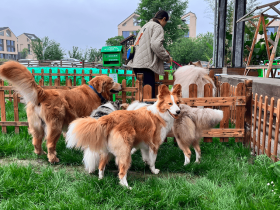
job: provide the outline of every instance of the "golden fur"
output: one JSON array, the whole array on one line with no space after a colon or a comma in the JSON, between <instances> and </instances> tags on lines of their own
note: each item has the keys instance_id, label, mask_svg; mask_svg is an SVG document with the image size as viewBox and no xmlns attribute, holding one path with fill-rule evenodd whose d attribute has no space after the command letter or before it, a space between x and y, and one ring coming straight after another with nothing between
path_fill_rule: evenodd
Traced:
<instances>
[{"instance_id":1,"label":"golden fur","mask_svg":"<svg viewBox=\"0 0 280 210\"><path fill-rule=\"evenodd\" d=\"M33 137L32 141L35 149L35 153L39 155L45 153L42 149L42 141L44 136L46 136L48 152L48 159L50 163L59 162L59 160L56 156L56 144L61 134L62 130L67 128L70 123L77 118L89 116L92 112L95 109L101 105L101 100L97 94L87 85L83 85L71 90L61 90L52 89L46 90L37 85L31 73L27 69L26 67L15 61L9 61L0 66L0 77L5 80L8 80L23 97L27 105L27 114L29 126L29 131ZM113 82L112 78L105 76L98 76L89 81L89 85L92 85L105 99L109 100L112 93L110 92L117 92L121 90L121 85Z\"/></svg>"},{"instance_id":2,"label":"golden fur","mask_svg":"<svg viewBox=\"0 0 280 210\"><path fill-rule=\"evenodd\" d=\"M174 120L169 116L167 110L172 110L176 105L177 111L171 114L179 113L179 108L176 104L180 102L181 90L181 86L177 84L171 94L166 85L162 85L160 89L157 103L150 109L144 107L134 111L119 110L102 117L97 120L90 118L77 119L70 124L66 139L68 147L82 148L87 154L89 149L92 153L96 153L100 154L99 167L99 172L104 174L104 169L110 157L110 153L116 157L116 163L119 168L119 177L122 184L128 187L126 180L126 175L131 163L131 149L140 145L146 145L151 153L156 156L159 147L163 141L162 129L170 126L170 131ZM143 159L148 162L150 161L151 172L158 173L158 171L147 157L142 154ZM93 172L95 168L89 170L89 172ZM91 161L92 160L87 160L84 162ZM168 116L164 118L163 116Z\"/></svg>"}]
</instances>

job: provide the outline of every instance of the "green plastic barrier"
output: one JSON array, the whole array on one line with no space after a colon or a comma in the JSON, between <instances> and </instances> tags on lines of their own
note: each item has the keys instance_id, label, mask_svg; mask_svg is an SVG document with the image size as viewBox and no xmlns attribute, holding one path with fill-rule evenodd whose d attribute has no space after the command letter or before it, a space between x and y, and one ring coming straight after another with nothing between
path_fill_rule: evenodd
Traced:
<instances>
[{"instance_id":1,"label":"green plastic barrier","mask_svg":"<svg viewBox=\"0 0 280 210\"><path fill-rule=\"evenodd\" d=\"M60 73L65 73L66 69L68 69L68 73L71 74L75 73L74 72L74 70L76 70L76 74L82 74L82 71L83 69L85 74L89 74L90 70L92 70L92 73L97 74L99 73L99 69L97 68L71 68L51 67L27 67L28 70L32 73L33 68L34 70L34 72L37 73L41 73L41 69L42 71L43 69L44 73L49 73L50 68L52 71L52 73L57 73L58 69L60 70ZM128 78L118 76L118 82L121 83L123 79L126 79L128 84L132 82L132 77L126 77ZM112 70L111 68L109 73L108 69L102 69L102 74L107 75L110 73L111 73L115 73L115 71L112 72ZM82 77L80 76L76 76L77 85L80 85ZM35 76L35 81L38 82L41 78L41 76ZM60 76L60 78L61 82L65 82L65 76ZM48 82L49 81L49 77L47 76L44 77L44 82ZM118 74L124 74L124 70L120 70L122 69L118 70ZM89 76L86 76L84 77L87 83L89 80ZM131 74L133 73L132 70L128 70L127 73L127 74ZM53 84L57 76L52 76ZM72 76L67 77L73 80L75 78Z\"/></svg>"}]
</instances>

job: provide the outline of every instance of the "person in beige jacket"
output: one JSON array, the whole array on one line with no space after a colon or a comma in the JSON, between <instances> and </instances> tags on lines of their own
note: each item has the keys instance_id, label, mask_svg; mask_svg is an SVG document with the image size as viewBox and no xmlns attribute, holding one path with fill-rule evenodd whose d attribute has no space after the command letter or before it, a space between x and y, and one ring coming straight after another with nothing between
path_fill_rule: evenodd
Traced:
<instances>
[{"instance_id":1,"label":"person in beige jacket","mask_svg":"<svg viewBox=\"0 0 280 210\"><path fill-rule=\"evenodd\" d=\"M160 75L164 75L164 61L170 63L173 61L169 54L166 50L163 45L164 37L164 30L163 28L166 24L169 19L169 14L165 11L162 10L157 12L154 18L152 19L142 27L136 38L136 43L142 33L142 35L139 41L139 45L135 46L136 47L136 51L133 59L128 62L127 66L132 67L135 74L142 73L144 74L144 78L143 85L150 85L152 88L152 98L155 98L155 73Z\"/></svg>"}]
</instances>

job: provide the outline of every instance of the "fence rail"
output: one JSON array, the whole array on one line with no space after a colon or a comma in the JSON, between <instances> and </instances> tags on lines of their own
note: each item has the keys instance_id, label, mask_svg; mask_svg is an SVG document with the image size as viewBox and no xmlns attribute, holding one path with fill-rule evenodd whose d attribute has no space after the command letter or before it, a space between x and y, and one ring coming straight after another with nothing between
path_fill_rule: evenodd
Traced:
<instances>
[{"instance_id":1,"label":"fence rail","mask_svg":"<svg viewBox=\"0 0 280 210\"><path fill-rule=\"evenodd\" d=\"M217 88L218 89L217 93L218 93L217 97L213 97L213 86L209 83L204 86L204 98L197 98L198 93L196 84L191 84L189 87L189 98L183 98L182 101L186 104L193 107L200 106L204 106L207 108L219 108L224 111L224 116L220 124L220 129L212 129L208 130L203 133L204 141L207 142L212 142L212 137L220 137L220 142L228 142L230 137L235 137L236 142L249 142L245 135L246 131L244 119L245 119L246 109L245 110L247 100L245 83L239 83L237 87L234 95L231 94L231 89L229 84L227 83L220 84ZM143 101L151 102L156 100L155 98L151 98L151 86L145 85L143 89ZM237 111L236 124L236 128L229 128L229 123L231 112L232 106ZM168 137L175 137L171 131L168 135ZM214 78L213 73L210 77Z\"/></svg>"}]
</instances>

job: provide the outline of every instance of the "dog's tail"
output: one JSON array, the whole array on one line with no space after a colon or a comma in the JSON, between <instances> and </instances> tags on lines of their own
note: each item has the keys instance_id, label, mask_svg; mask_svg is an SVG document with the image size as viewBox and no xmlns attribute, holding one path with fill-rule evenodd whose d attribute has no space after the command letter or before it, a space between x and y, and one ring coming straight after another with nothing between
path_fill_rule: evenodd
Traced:
<instances>
[{"instance_id":1,"label":"dog's tail","mask_svg":"<svg viewBox=\"0 0 280 210\"><path fill-rule=\"evenodd\" d=\"M86 148L84 151L84 155L83 160L85 167L86 170L90 173L92 173L98 168L100 157L99 153L91 151L90 148Z\"/></svg>"},{"instance_id":2,"label":"dog's tail","mask_svg":"<svg viewBox=\"0 0 280 210\"><path fill-rule=\"evenodd\" d=\"M4 63L4 64L0 66L0 78L4 80L6 80L10 83L15 87L16 91L20 93L24 99L26 103L30 102L35 105L37 105L42 101L43 101L46 96L46 95L43 89L38 85L36 83L32 75L25 66L15 61L9 61Z\"/></svg>"},{"instance_id":3,"label":"dog's tail","mask_svg":"<svg viewBox=\"0 0 280 210\"><path fill-rule=\"evenodd\" d=\"M99 152L105 149L106 149L106 145L107 139L106 131L103 127L99 122L99 121L93 118L89 117L85 118L80 118L75 120L71 123L67 132L66 137L67 147L70 148L80 148L84 150L88 148L92 151L95 152Z\"/></svg>"}]
</instances>

